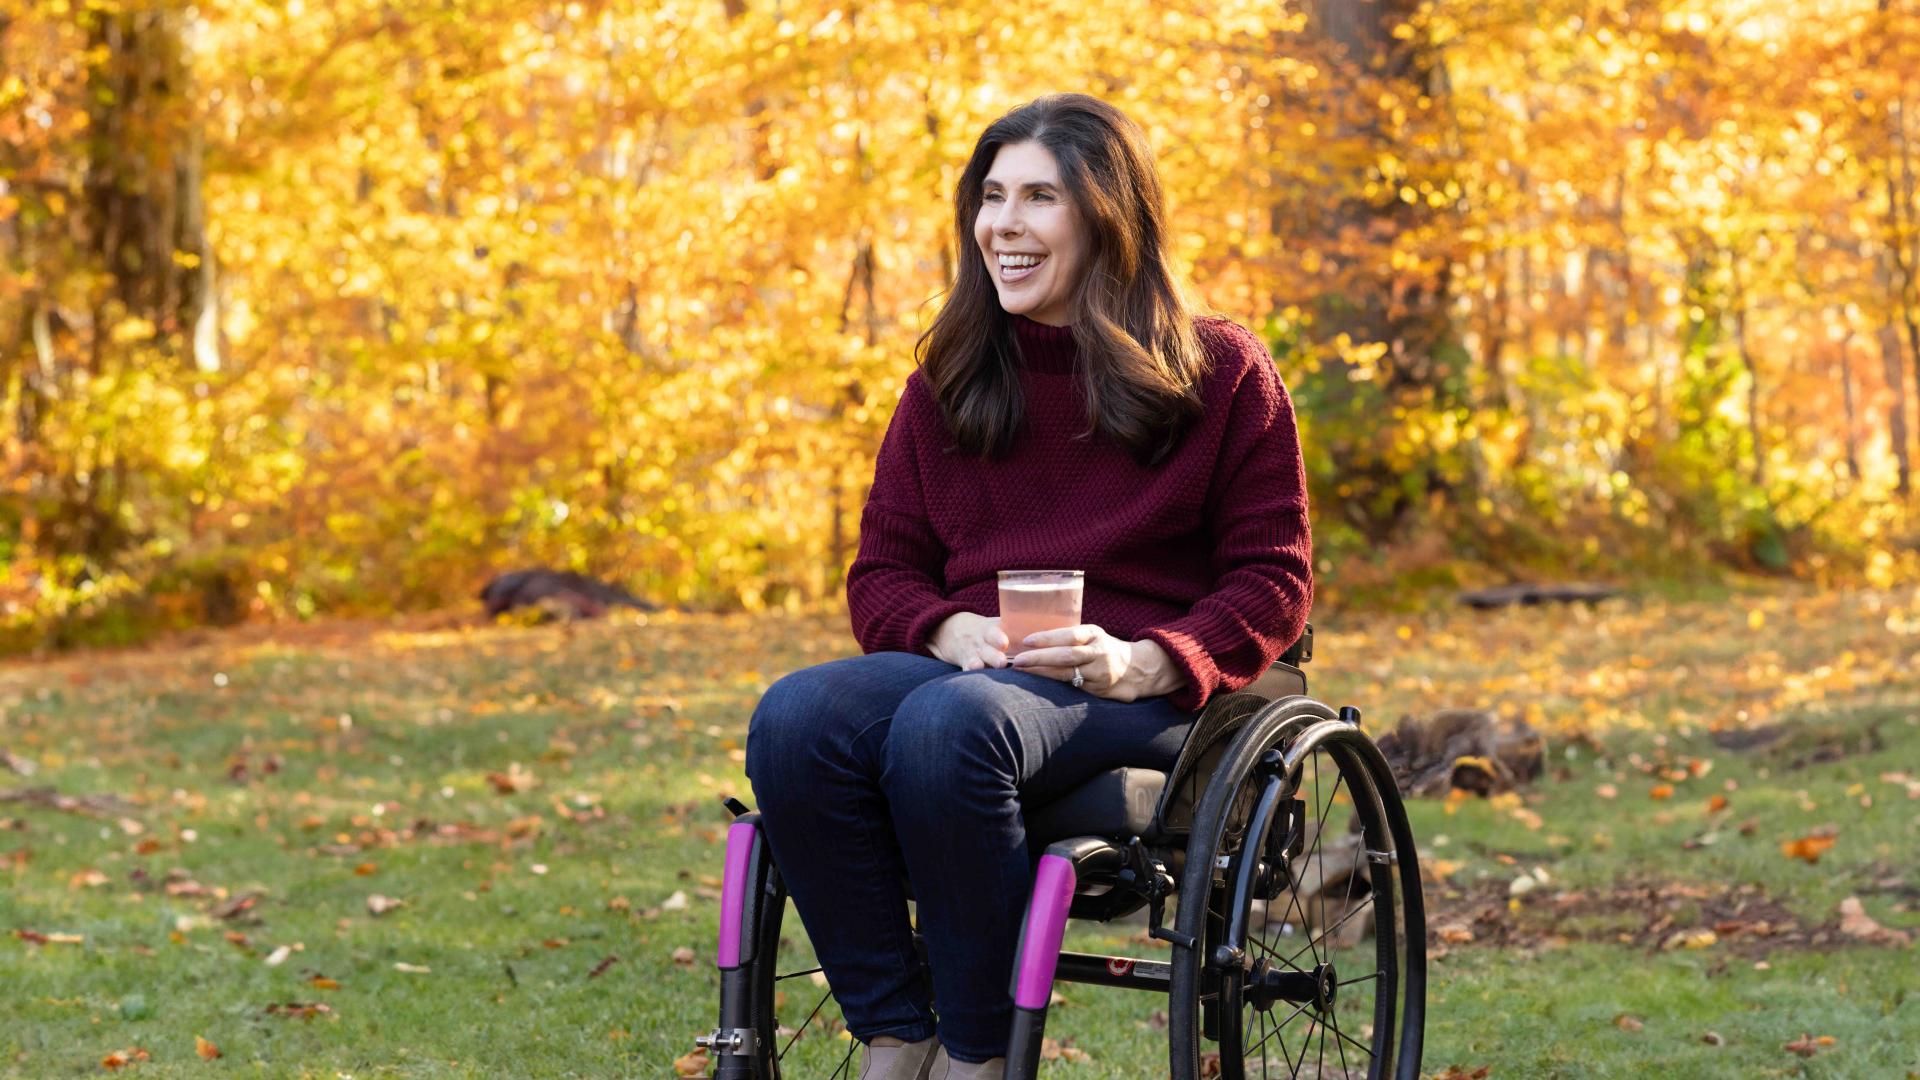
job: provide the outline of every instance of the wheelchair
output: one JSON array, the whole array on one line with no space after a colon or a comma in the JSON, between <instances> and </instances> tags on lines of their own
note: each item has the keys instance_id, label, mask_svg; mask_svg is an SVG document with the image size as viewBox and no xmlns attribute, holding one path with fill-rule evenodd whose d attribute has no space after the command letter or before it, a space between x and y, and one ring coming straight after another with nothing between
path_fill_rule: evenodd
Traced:
<instances>
[{"instance_id":1,"label":"wheelchair","mask_svg":"<svg viewBox=\"0 0 1920 1080\"><path fill-rule=\"evenodd\" d=\"M1009 1080L1032 1080L1038 1073L1054 983L1071 981L1165 995L1170 1080L1312 1077L1419 1078L1424 1033L1426 928L1415 843L1396 783L1353 706L1335 710L1307 695L1303 665L1312 658L1311 625L1297 642L1245 690L1215 697L1194 719L1170 771L1123 767L1094 777L1062 797L1025 810L1030 850L1038 854L1009 989L1015 1011L1004 1076ZM720 976L719 1025L694 1041L710 1051L711 1080L777 1080L792 1073L789 1052L833 993L819 970L792 956L781 935L788 897L759 828L760 815L730 797L716 962ZM1145 910L1150 938L1170 946L1165 959L1062 952L1068 919L1107 922ZM777 1015L792 991L802 991L795 1018L817 991L818 1000L791 1029ZM857 1044L850 1040L835 1076L849 1072Z\"/></svg>"}]
</instances>

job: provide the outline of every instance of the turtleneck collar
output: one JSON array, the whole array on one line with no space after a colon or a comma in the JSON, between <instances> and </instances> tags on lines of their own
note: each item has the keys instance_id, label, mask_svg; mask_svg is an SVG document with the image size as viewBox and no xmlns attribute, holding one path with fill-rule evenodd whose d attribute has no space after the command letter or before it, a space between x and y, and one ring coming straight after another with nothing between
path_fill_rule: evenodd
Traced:
<instances>
[{"instance_id":1,"label":"turtleneck collar","mask_svg":"<svg viewBox=\"0 0 1920 1080\"><path fill-rule=\"evenodd\" d=\"M1012 319L1015 336L1020 352L1021 366L1030 371L1058 374L1071 374L1075 369L1077 350L1070 326L1051 326L1037 322L1019 314L1013 314Z\"/></svg>"}]
</instances>

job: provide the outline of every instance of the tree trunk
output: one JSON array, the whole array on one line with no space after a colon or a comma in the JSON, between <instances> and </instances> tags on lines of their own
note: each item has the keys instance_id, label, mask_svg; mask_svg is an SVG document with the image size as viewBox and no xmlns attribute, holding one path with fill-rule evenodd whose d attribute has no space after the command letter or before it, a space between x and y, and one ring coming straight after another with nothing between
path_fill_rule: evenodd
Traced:
<instances>
[{"instance_id":1,"label":"tree trunk","mask_svg":"<svg viewBox=\"0 0 1920 1080\"><path fill-rule=\"evenodd\" d=\"M1877 333L1889 395L1889 442L1897 467L1896 491L1904 500L1911 492L1911 472L1908 445L1907 397L1900 334L1890 307L1888 315ZM1884 254L1876 260L1877 276L1882 290L1891 292L1893 273L1888 264L1890 256Z\"/></svg>"},{"instance_id":2,"label":"tree trunk","mask_svg":"<svg viewBox=\"0 0 1920 1080\"><path fill-rule=\"evenodd\" d=\"M1845 463L1850 480L1857 483L1861 475L1858 452L1858 429L1855 382L1851 365L1850 348L1854 332L1849 328L1838 346L1841 379L1843 392L1844 422Z\"/></svg>"},{"instance_id":3,"label":"tree trunk","mask_svg":"<svg viewBox=\"0 0 1920 1080\"><path fill-rule=\"evenodd\" d=\"M174 356L194 359L202 370L219 367L217 340L202 325L212 299L212 276L200 189L202 142L181 33L182 13L168 10L117 10L89 6L82 14L95 60L88 73L89 157L86 183L90 245L110 275L112 286L93 336L96 343L108 342L121 319L143 319L153 323L155 342ZM196 349L196 335L206 341L205 349Z\"/></svg>"},{"instance_id":4,"label":"tree trunk","mask_svg":"<svg viewBox=\"0 0 1920 1080\"><path fill-rule=\"evenodd\" d=\"M1760 375L1750 345L1748 330L1748 300L1740 270L1739 256L1737 252L1728 252L1734 285L1736 349L1748 376L1747 397L1748 418L1753 455L1752 478L1756 487L1764 489L1766 481L1766 454L1762 431Z\"/></svg>"}]
</instances>

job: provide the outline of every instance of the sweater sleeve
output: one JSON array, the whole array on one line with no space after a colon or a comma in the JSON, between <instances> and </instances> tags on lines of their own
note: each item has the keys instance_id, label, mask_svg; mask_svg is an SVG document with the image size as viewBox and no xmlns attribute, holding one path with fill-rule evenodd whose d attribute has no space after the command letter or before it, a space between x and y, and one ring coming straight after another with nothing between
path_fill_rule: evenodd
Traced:
<instances>
[{"instance_id":1,"label":"sweater sleeve","mask_svg":"<svg viewBox=\"0 0 1920 1080\"><path fill-rule=\"evenodd\" d=\"M1206 506L1215 545L1211 557L1215 586L1182 617L1144 630L1141 636L1157 641L1187 677L1187 683L1167 697L1172 705L1190 711L1201 710L1214 694L1235 691L1251 683L1303 632L1312 601L1311 552L1304 469L1291 400L1267 350L1250 332L1235 327L1234 339L1241 349L1258 351L1233 393L1227 425Z\"/></svg>"},{"instance_id":2,"label":"sweater sleeve","mask_svg":"<svg viewBox=\"0 0 1920 1080\"><path fill-rule=\"evenodd\" d=\"M931 525L915 459L917 435L940 418L917 373L909 379L877 454L874 478L861 519L858 551L848 571L846 587L852 630L864 652L899 651L927 654L927 642L945 619L970 607L947 599L943 590L946 552Z\"/></svg>"}]
</instances>

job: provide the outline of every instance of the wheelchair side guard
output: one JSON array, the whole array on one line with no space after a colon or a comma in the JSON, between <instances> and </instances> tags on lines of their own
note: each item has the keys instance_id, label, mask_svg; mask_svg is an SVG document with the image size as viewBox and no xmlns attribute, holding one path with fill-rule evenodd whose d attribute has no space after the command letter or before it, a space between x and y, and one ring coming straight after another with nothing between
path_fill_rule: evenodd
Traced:
<instances>
[{"instance_id":1,"label":"wheelchair side guard","mask_svg":"<svg viewBox=\"0 0 1920 1080\"><path fill-rule=\"evenodd\" d=\"M722 971L736 968L753 958L755 936L752 931L758 912L752 900L758 893L756 886L764 885L764 866L757 875L755 869L766 861L756 849L763 843L759 833L757 812L739 815L728 828L722 884L720 925L715 964Z\"/></svg>"},{"instance_id":2,"label":"wheelchair side guard","mask_svg":"<svg viewBox=\"0 0 1920 1080\"><path fill-rule=\"evenodd\" d=\"M1038 1068L1046 1017L1067 920L1077 885L1072 841L1050 847L1037 864L1033 889L1020 934L1010 992L1015 1006L1005 1073L1007 1080L1031 1080Z\"/></svg>"}]
</instances>

